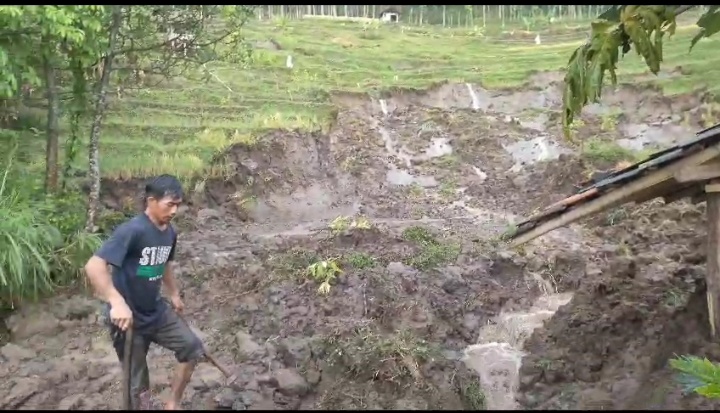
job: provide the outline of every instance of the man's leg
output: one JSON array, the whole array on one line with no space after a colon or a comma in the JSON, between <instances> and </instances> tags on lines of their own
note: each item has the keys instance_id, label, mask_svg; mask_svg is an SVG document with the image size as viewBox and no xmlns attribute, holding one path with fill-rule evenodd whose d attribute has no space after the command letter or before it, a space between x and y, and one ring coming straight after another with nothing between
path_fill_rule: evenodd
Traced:
<instances>
[{"instance_id":1,"label":"man's leg","mask_svg":"<svg viewBox=\"0 0 720 413\"><path fill-rule=\"evenodd\" d=\"M146 410L150 409L149 403L150 399L150 393L149 372L146 359L149 347L150 341L138 334L134 334L130 368L130 381L132 404L134 410ZM126 334L114 326L110 326L110 332L114 348L122 365L124 358L124 346Z\"/></svg>"},{"instance_id":2,"label":"man's leg","mask_svg":"<svg viewBox=\"0 0 720 413\"><path fill-rule=\"evenodd\" d=\"M170 410L179 409L183 393L191 378L193 372L198 361L204 359L204 353L201 341L183 320L178 317L174 310L169 307L163 316L162 322L152 340L159 345L173 352L179 364L172 381L171 386L171 395L166 405L166 409Z\"/></svg>"}]
</instances>

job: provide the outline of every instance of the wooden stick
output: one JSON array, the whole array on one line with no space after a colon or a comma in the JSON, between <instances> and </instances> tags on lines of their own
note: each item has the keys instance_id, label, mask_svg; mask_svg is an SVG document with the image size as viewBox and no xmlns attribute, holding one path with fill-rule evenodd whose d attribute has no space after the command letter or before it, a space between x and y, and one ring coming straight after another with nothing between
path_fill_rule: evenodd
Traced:
<instances>
[{"instance_id":1,"label":"wooden stick","mask_svg":"<svg viewBox=\"0 0 720 413\"><path fill-rule=\"evenodd\" d=\"M715 192L713 187L719 186L715 181L706 186L708 238L707 243L707 272L706 277L708 308L709 319L712 337L716 337L717 327L720 326L720 301L720 260L720 192Z\"/></svg>"},{"instance_id":2,"label":"wooden stick","mask_svg":"<svg viewBox=\"0 0 720 413\"><path fill-rule=\"evenodd\" d=\"M234 377L230 371L217 361L217 360L208 350L203 341L202 346L204 355L207 361L211 363L215 367L227 378ZM189 327L189 324L182 314L177 313L178 317Z\"/></svg>"},{"instance_id":3,"label":"wooden stick","mask_svg":"<svg viewBox=\"0 0 720 413\"><path fill-rule=\"evenodd\" d=\"M132 401L131 378L131 365L133 345L133 329L130 325L124 334L123 365L123 380L122 384L123 392L123 410L134 410Z\"/></svg>"}]
</instances>

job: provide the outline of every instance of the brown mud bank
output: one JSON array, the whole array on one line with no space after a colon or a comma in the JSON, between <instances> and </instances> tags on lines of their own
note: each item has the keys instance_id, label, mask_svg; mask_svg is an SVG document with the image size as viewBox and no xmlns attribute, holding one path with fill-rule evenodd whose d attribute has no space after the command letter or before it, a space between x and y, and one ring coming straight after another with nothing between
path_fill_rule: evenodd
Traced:
<instances>
[{"instance_id":1,"label":"brown mud bank","mask_svg":"<svg viewBox=\"0 0 720 413\"><path fill-rule=\"evenodd\" d=\"M610 240L595 258L590 258L587 273L570 303L560 309L543 329L537 330L524 346L529 355L524 358L521 372L519 401L529 409L676 409L689 410L718 408L718 403L696 395L684 395L668 366L668 360L676 355L690 354L720 360L720 345L710 339L704 279L706 239L704 205L697 206L686 203L665 205L660 201L654 201L647 205L613 211L595 222L594 232L603 239Z\"/></svg>"}]
</instances>

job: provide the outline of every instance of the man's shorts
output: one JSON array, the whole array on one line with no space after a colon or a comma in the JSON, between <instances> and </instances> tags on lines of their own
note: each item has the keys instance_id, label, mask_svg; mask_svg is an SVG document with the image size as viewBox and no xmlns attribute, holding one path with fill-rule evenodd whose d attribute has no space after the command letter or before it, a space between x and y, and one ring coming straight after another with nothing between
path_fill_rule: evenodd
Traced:
<instances>
[{"instance_id":1,"label":"man's shorts","mask_svg":"<svg viewBox=\"0 0 720 413\"><path fill-rule=\"evenodd\" d=\"M139 399L141 394L149 391L150 387L147 360L147 354L151 343L154 343L173 352L178 362L182 363L199 361L205 357L201 341L190 328L177 314L169 304L157 326L144 333L134 332L131 365L131 392L134 406L138 410ZM124 353L125 333L121 331L115 326L111 324L108 316L108 320L113 346L122 364Z\"/></svg>"}]
</instances>

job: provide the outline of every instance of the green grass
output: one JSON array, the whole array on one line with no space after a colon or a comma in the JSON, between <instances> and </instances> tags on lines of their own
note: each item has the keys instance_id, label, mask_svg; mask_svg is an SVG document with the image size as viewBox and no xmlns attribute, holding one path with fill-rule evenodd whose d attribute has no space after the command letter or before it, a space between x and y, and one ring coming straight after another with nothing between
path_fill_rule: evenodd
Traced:
<instances>
[{"instance_id":1,"label":"green grass","mask_svg":"<svg viewBox=\"0 0 720 413\"><path fill-rule=\"evenodd\" d=\"M480 83L489 88L517 87L527 80L530 71L562 70L574 48L582 42L585 34L574 27L555 26L541 35L544 43L539 47L526 37L522 40L489 29L420 27L317 20L299 21L254 21L243 30L250 42L266 41L272 37L284 50L255 50L252 61L245 65L216 62L206 65L215 76L207 83L185 79L173 79L160 86L142 89L115 102L110 109L102 134L101 151L101 170L104 176L115 178L141 177L159 173L171 173L184 177L199 175L222 175L222 168L208 169L211 156L235 143L254 139L265 130L273 128L295 128L316 130L327 126L333 109L329 102L329 93L338 90L373 93L393 87L424 88L436 82L447 81ZM720 86L720 56L711 52L720 46L720 35L701 42L688 54L689 41L696 31L696 27L681 27L673 38L666 41L664 69L668 71L679 65L691 73L685 77L650 79L662 87L666 94L683 93L706 85L716 91ZM620 82L629 82L649 72L633 51L620 64ZM41 136L24 142L41 148L43 144ZM294 69L285 68L286 55L293 55ZM42 162L29 162L32 171L42 171ZM78 155L78 167L84 169L86 154Z\"/></svg>"}]
</instances>

